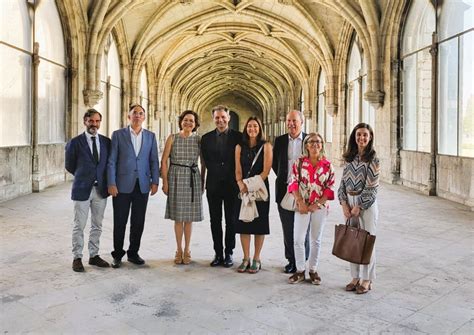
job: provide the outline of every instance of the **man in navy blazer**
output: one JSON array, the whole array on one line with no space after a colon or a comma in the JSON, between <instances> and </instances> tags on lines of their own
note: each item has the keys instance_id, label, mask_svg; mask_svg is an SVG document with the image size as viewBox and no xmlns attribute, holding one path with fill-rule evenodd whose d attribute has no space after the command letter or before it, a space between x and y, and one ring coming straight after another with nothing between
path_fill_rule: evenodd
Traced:
<instances>
[{"instance_id":1,"label":"man in navy blazer","mask_svg":"<svg viewBox=\"0 0 474 335\"><path fill-rule=\"evenodd\" d=\"M121 259L126 253L123 248L127 222L131 208L130 223L130 243L127 253L128 261L142 266L145 262L138 254L144 226L147 203L149 194L153 195L158 191L159 177L159 165L157 140L154 133L142 128L142 124L145 119L145 109L139 105L132 105L128 114L129 126L113 132L112 136L111 151L109 156L107 173L108 177L108 192L113 196L114 224L113 234L114 240L114 246L112 267L117 268L121 267Z\"/></svg>"},{"instance_id":2,"label":"man in navy blazer","mask_svg":"<svg viewBox=\"0 0 474 335\"><path fill-rule=\"evenodd\" d=\"M91 228L88 245L89 253L89 264L101 267L109 267L108 263L99 257L99 242L102 229L102 223L108 195L106 177L106 169L110 145L110 139L97 133L103 116L96 109L89 109L84 115L83 120L86 131L68 142L66 146L65 159L65 167L67 171L74 175L71 198L74 202L74 218L72 240L73 262L72 267L75 272L84 272L84 268L82 263L84 239L84 231L89 211L91 211Z\"/></svg>"},{"instance_id":3,"label":"man in navy blazer","mask_svg":"<svg viewBox=\"0 0 474 335\"><path fill-rule=\"evenodd\" d=\"M284 273L292 273L296 272L293 232L294 228L294 212L285 209L281 207L280 203L287 192L288 182L290 175L292 164L302 155L302 146L303 140L306 135L302 130L304 120L304 116L302 112L297 110L291 110L286 117L286 124L288 133L277 137L274 144L273 151L273 158L272 167L277 177L275 183L276 203L277 201L279 214L282 225L284 240L285 257L289 262L284 268ZM309 253L308 233L305 240L306 258L307 260Z\"/></svg>"}]
</instances>

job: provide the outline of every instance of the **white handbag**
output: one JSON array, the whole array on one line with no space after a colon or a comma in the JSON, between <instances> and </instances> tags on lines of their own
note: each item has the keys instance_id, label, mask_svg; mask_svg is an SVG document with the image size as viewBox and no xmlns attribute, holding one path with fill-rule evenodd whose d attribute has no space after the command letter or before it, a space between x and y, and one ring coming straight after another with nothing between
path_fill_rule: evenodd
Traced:
<instances>
[{"instance_id":1,"label":"white handbag","mask_svg":"<svg viewBox=\"0 0 474 335\"><path fill-rule=\"evenodd\" d=\"M285 209L289 211L297 211L297 207L295 198L292 193L290 193L287 191L282 200L280 203L280 206ZM299 160L298 169L298 174L300 177L301 173L301 160Z\"/></svg>"},{"instance_id":2,"label":"white handbag","mask_svg":"<svg viewBox=\"0 0 474 335\"><path fill-rule=\"evenodd\" d=\"M285 209L289 211L295 211L296 209L296 203L295 199L293 195L287 191L285 195L280 203L280 206Z\"/></svg>"}]
</instances>

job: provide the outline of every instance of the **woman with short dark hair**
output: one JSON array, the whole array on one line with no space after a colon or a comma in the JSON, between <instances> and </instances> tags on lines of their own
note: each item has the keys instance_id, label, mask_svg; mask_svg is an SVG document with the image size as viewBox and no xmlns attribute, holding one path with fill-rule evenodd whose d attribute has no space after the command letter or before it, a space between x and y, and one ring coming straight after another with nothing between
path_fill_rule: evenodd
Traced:
<instances>
[{"instance_id":1,"label":"woman with short dark hair","mask_svg":"<svg viewBox=\"0 0 474 335\"><path fill-rule=\"evenodd\" d=\"M198 114L190 110L186 110L179 117L179 133L170 135L167 140L165 146L162 159L162 165L163 191L167 196L165 219L170 219L175 221L175 234L177 246L174 262L177 264L189 264L191 260L190 242L192 229L192 222L203 221L202 202L202 184L201 175L197 164L201 154L200 141L200 137L196 132L199 126L199 119ZM185 240L184 251L182 245L183 235Z\"/></svg>"}]
</instances>

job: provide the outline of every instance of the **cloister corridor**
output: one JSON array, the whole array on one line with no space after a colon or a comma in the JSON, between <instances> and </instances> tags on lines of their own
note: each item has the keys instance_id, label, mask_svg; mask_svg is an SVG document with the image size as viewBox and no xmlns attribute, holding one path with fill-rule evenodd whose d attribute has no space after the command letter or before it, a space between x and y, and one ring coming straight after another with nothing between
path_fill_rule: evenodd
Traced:
<instances>
[{"instance_id":1,"label":"cloister corridor","mask_svg":"<svg viewBox=\"0 0 474 335\"><path fill-rule=\"evenodd\" d=\"M149 334L474 334L474 0L0 0L0 332L4 334ZM124 259L121 269L91 267L84 247L85 273L72 272L71 236L74 212L71 197L72 175L65 170L67 143L85 132L84 113L93 108L101 114L99 134L110 138L113 132L129 126L130 108L139 103L144 128L156 140L159 160L168 137L179 132L179 115L189 109L200 119L199 137L215 129L213 106L225 105L231 116L230 129L242 131L249 117L257 117L269 144L288 132L287 115L294 110L303 121L302 132L317 132L324 141L325 156L335 166L337 184L341 179L344 157L352 130L359 122L371 125L381 185L377 198L380 211L377 233L377 278L371 291L360 296L344 290L350 278L349 265L331 255L335 224L344 223L339 201L333 201L323 235L320 267L322 285L288 285L282 228L275 201L274 172L270 173L270 233L263 246L262 271L254 275L235 272L243 253L237 236L233 268L209 267L214 255L206 193L203 197L204 221L194 223L191 265L174 265L175 248L173 222L164 219L166 198L161 189L149 201L140 255L147 261L142 269ZM111 263L113 224L112 202L109 197L101 240L100 255ZM99 162L91 140L91 161ZM99 185L98 177L90 185Z\"/></svg>"}]
</instances>

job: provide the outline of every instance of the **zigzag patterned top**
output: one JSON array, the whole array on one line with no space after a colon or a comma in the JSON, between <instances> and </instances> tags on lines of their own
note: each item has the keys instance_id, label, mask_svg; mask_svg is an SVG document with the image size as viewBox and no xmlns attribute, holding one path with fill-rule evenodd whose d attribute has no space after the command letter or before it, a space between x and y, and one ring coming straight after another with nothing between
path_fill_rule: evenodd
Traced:
<instances>
[{"instance_id":1,"label":"zigzag patterned top","mask_svg":"<svg viewBox=\"0 0 474 335\"><path fill-rule=\"evenodd\" d=\"M357 199L357 203L361 209L367 209L372 206L376 199L376 196L379 184L379 174L380 166L379 159L375 156L371 162L365 162L360 160L359 155L356 155L352 162L347 162L344 167L342 179L338 191L338 197L340 202L347 202L348 198L347 192L361 192Z\"/></svg>"}]
</instances>

